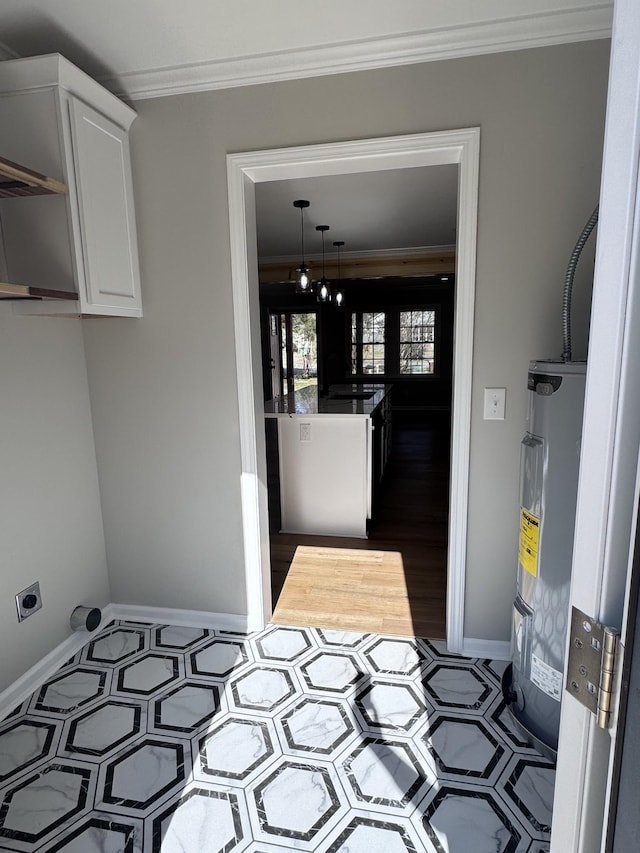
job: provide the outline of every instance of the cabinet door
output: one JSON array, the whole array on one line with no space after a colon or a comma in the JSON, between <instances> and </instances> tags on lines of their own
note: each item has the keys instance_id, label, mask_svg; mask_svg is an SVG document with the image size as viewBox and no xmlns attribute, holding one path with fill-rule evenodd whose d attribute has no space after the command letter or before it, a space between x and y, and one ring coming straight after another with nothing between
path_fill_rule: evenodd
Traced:
<instances>
[{"instance_id":1,"label":"cabinet door","mask_svg":"<svg viewBox=\"0 0 640 853\"><path fill-rule=\"evenodd\" d=\"M140 293L137 244L128 140L126 131L78 99L71 97L69 102L74 168L78 206L77 211L81 242L83 275L79 275L82 313L134 316L142 316Z\"/></svg>"}]
</instances>

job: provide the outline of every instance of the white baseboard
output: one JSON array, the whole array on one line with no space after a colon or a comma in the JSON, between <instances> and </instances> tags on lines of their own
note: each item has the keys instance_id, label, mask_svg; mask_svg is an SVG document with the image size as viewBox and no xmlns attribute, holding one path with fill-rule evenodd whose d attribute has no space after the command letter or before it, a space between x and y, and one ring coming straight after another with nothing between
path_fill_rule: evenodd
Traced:
<instances>
[{"instance_id":1,"label":"white baseboard","mask_svg":"<svg viewBox=\"0 0 640 853\"><path fill-rule=\"evenodd\" d=\"M511 646L509 641L497 641L464 637L463 644L462 654L468 657L507 661L511 659Z\"/></svg>"},{"instance_id":2,"label":"white baseboard","mask_svg":"<svg viewBox=\"0 0 640 853\"><path fill-rule=\"evenodd\" d=\"M242 633L247 633L247 617L242 615L178 609L114 603L110 606L112 610L112 618L153 623L191 627L198 627Z\"/></svg>"},{"instance_id":3,"label":"white baseboard","mask_svg":"<svg viewBox=\"0 0 640 853\"><path fill-rule=\"evenodd\" d=\"M50 678L96 634L114 619L215 629L247 633L247 617L239 615L120 604L108 604L102 611L102 618L99 628L94 632L74 632L8 687L0 693L0 722Z\"/></svg>"},{"instance_id":4,"label":"white baseboard","mask_svg":"<svg viewBox=\"0 0 640 853\"><path fill-rule=\"evenodd\" d=\"M62 666L84 646L92 635L84 631L73 633L69 636L7 688L0 693L0 720L2 720L44 683ZM107 605L102 611L102 618L98 631L111 621L114 617L111 611L111 605Z\"/></svg>"}]
</instances>

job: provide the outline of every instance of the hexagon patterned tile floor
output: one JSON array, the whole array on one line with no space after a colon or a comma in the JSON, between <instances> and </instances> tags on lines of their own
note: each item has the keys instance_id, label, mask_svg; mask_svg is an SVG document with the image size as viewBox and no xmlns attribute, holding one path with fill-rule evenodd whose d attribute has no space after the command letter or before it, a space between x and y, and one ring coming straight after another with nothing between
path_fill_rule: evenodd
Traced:
<instances>
[{"instance_id":1,"label":"hexagon patterned tile floor","mask_svg":"<svg viewBox=\"0 0 640 853\"><path fill-rule=\"evenodd\" d=\"M502 700L499 682L504 663L450 656L442 642L276 625L250 636L206 629L119 622L110 625L0 724L0 850L15 853L280 853L284 850L357 853L545 853L548 849L555 768L513 731Z\"/></svg>"}]
</instances>

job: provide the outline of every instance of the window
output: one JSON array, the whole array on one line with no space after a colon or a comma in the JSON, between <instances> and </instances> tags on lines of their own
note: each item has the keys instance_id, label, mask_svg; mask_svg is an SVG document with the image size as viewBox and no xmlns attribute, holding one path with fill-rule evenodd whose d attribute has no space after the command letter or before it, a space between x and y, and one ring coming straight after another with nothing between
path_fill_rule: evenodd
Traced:
<instances>
[{"instance_id":1,"label":"window","mask_svg":"<svg viewBox=\"0 0 640 853\"><path fill-rule=\"evenodd\" d=\"M437 361L436 342L438 338L438 325L441 320L439 306L407 308L402 309L391 306L384 311L354 311L351 315L350 343L351 351L351 376L382 374L390 377L397 376L436 377L440 371Z\"/></svg>"},{"instance_id":2,"label":"window","mask_svg":"<svg viewBox=\"0 0 640 853\"><path fill-rule=\"evenodd\" d=\"M435 310L411 310L400 312L399 332L400 356L400 374L433 374L435 367L435 330L436 314Z\"/></svg>"},{"instance_id":3,"label":"window","mask_svg":"<svg viewBox=\"0 0 640 853\"><path fill-rule=\"evenodd\" d=\"M383 374L385 370L385 312L353 312L352 317L351 340L351 373L355 375L368 374Z\"/></svg>"}]
</instances>

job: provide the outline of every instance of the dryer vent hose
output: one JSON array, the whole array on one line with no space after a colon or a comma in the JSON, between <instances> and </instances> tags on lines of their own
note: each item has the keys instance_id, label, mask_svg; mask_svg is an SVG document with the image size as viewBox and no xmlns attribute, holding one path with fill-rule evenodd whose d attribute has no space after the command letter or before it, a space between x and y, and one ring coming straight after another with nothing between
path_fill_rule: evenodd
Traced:
<instances>
[{"instance_id":1,"label":"dryer vent hose","mask_svg":"<svg viewBox=\"0 0 640 853\"><path fill-rule=\"evenodd\" d=\"M562 307L563 341L562 362L568 362L572 361L571 320L571 307L573 284L576 268L583 249L598 220L599 205L596 207L582 231L573 251L566 271L563 296Z\"/></svg>"}]
</instances>

